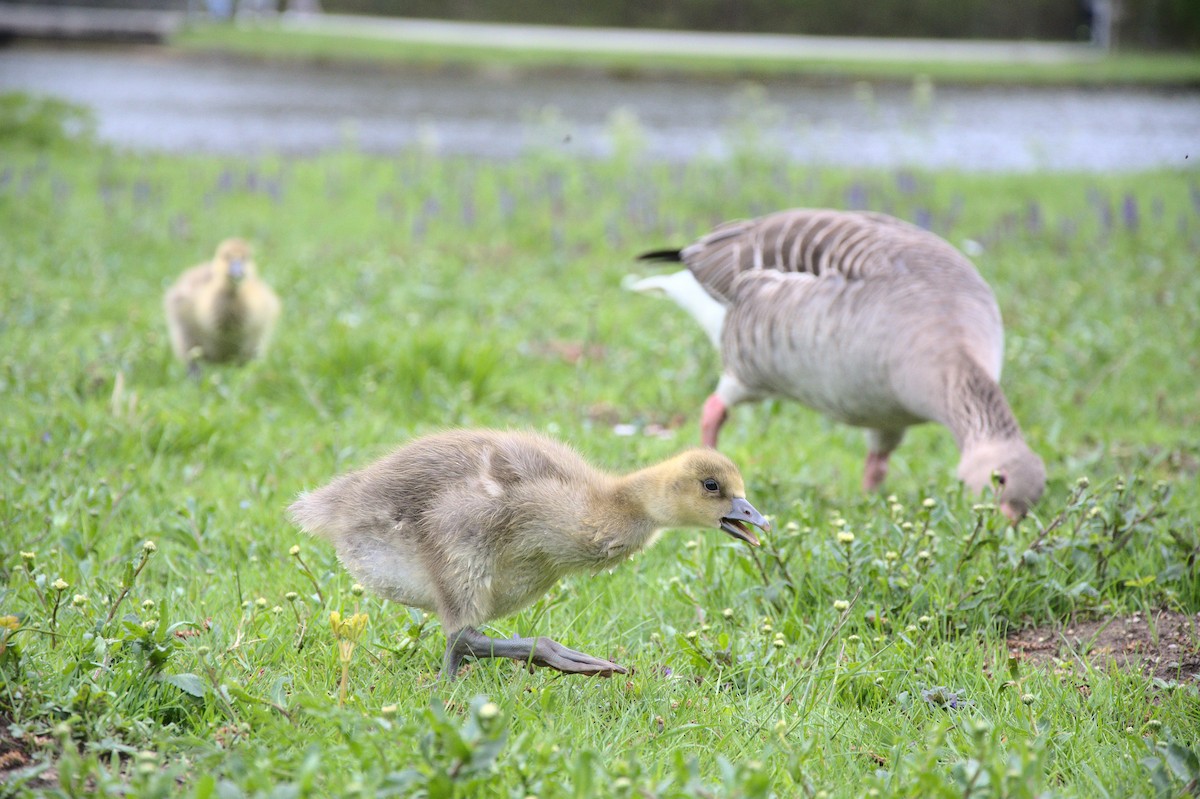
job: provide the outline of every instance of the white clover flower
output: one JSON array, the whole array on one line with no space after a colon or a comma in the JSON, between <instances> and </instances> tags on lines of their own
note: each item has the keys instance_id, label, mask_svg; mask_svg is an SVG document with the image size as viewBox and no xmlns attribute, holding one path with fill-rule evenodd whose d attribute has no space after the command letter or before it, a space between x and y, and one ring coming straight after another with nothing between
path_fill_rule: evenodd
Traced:
<instances>
[{"instance_id":1,"label":"white clover flower","mask_svg":"<svg viewBox=\"0 0 1200 799\"><path fill-rule=\"evenodd\" d=\"M850 604L847 600L839 599L834 602L833 606L836 611L841 612L848 610Z\"/></svg>"},{"instance_id":2,"label":"white clover flower","mask_svg":"<svg viewBox=\"0 0 1200 799\"><path fill-rule=\"evenodd\" d=\"M934 508L937 504L937 500L932 497L926 497L922 503L923 507L928 508Z\"/></svg>"},{"instance_id":3,"label":"white clover flower","mask_svg":"<svg viewBox=\"0 0 1200 799\"><path fill-rule=\"evenodd\" d=\"M300 552L300 548L299 545L292 545L289 550L289 555L294 556L298 556Z\"/></svg>"},{"instance_id":4,"label":"white clover flower","mask_svg":"<svg viewBox=\"0 0 1200 799\"><path fill-rule=\"evenodd\" d=\"M147 540L143 543L142 548L145 553L150 554L156 552L157 546L155 542L151 540Z\"/></svg>"},{"instance_id":5,"label":"white clover flower","mask_svg":"<svg viewBox=\"0 0 1200 799\"><path fill-rule=\"evenodd\" d=\"M53 589L60 592L65 591L69 587L69 583L60 577L61 578L56 579L52 585Z\"/></svg>"},{"instance_id":6,"label":"white clover flower","mask_svg":"<svg viewBox=\"0 0 1200 799\"><path fill-rule=\"evenodd\" d=\"M478 709L478 717L482 720L486 721L494 719L500 714L500 708L493 702L486 702Z\"/></svg>"},{"instance_id":7,"label":"white clover flower","mask_svg":"<svg viewBox=\"0 0 1200 799\"><path fill-rule=\"evenodd\" d=\"M855 536L853 532L847 531L842 531L837 533L837 542L844 544L850 544L855 540Z\"/></svg>"}]
</instances>

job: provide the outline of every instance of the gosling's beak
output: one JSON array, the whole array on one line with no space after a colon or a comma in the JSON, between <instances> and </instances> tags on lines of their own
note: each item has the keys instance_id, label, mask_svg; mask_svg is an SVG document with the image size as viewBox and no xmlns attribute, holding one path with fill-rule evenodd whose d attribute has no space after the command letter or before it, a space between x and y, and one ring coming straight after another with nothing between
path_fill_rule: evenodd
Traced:
<instances>
[{"instance_id":1,"label":"gosling's beak","mask_svg":"<svg viewBox=\"0 0 1200 799\"><path fill-rule=\"evenodd\" d=\"M232 279L239 280L243 278L245 274L245 268L244 261L238 257L230 261L229 268L229 274Z\"/></svg>"},{"instance_id":2,"label":"gosling's beak","mask_svg":"<svg viewBox=\"0 0 1200 799\"><path fill-rule=\"evenodd\" d=\"M731 509L728 514L721 519L720 529L734 537L744 541L752 546L758 546L760 541L750 528L751 524L765 532L770 530L770 525L764 516L760 513L744 498L733 498Z\"/></svg>"}]
</instances>

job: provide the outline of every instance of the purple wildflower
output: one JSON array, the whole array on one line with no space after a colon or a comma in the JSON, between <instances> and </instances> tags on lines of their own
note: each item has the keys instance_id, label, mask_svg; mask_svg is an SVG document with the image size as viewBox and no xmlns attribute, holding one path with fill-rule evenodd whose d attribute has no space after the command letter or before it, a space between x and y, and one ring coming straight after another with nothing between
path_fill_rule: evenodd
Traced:
<instances>
[{"instance_id":1,"label":"purple wildflower","mask_svg":"<svg viewBox=\"0 0 1200 799\"><path fill-rule=\"evenodd\" d=\"M862 210L867 208L868 204L868 195L865 186L860 182L855 181L848 189L846 196L846 204L849 209L854 210Z\"/></svg>"},{"instance_id":2,"label":"purple wildflower","mask_svg":"<svg viewBox=\"0 0 1200 799\"><path fill-rule=\"evenodd\" d=\"M1122 205L1122 216L1125 227L1131 231L1136 231L1139 226L1139 211L1136 199L1131 193L1127 193L1124 198Z\"/></svg>"},{"instance_id":3,"label":"purple wildflower","mask_svg":"<svg viewBox=\"0 0 1200 799\"><path fill-rule=\"evenodd\" d=\"M1041 233L1043 229L1043 221L1041 208L1039 203L1035 200L1031 200L1027 206L1026 221L1026 226L1029 233L1036 235Z\"/></svg>"},{"instance_id":4,"label":"purple wildflower","mask_svg":"<svg viewBox=\"0 0 1200 799\"><path fill-rule=\"evenodd\" d=\"M957 709L963 702L958 693L942 686L936 686L930 689L923 689L921 692L922 699L932 706L950 709Z\"/></svg>"}]
</instances>

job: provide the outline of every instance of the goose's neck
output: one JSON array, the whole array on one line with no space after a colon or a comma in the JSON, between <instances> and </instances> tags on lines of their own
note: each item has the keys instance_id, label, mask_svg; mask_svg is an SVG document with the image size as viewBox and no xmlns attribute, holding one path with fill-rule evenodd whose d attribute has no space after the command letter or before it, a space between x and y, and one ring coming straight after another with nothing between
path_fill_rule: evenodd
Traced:
<instances>
[{"instance_id":1,"label":"goose's neck","mask_svg":"<svg viewBox=\"0 0 1200 799\"><path fill-rule=\"evenodd\" d=\"M599 516L617 523L630 539L649 539L655 531L671 525L672 521L669 517L671 482L669 461L622 476L612 478L604 491L600 492L599 507L602 511Z\"/></svg>"},{"instance_id":2,"label":"goose's neck","mask_svg":"<svg viewBox=\"0 0 1200 799\"><path fill-rule=\"evenodd\" d=\"M1022 440L1022 434L1019 425L998 383L978 363L964 355L958 368L952 371L946 387L945 405L940 421L951 430L961 452L965 453L975 448L1003 441Z\"/></svg>"},{"instance_id":3,"label":"goose's neck","mask_svg":"<svg viewBox=\"0 0 1200 799\"><path fill-rule=\"evenodd\" d=\"M238 315L241 283L227 277L217 285L214 291L212 305L214 318L218 320L231 320Z\"/></svg>"},{"instance_id":4,"label":"goose's neck","mask_svg":"<svg viewBox=\"0 0 1200 799\"><path fill-rule=\"evenodd\" d=\"M652 542L658 530L664 526L651 513L653 492L649 487L649 481L639 478L640 472L622 477L605 476L591 488L581 518L581 528L577 546L578 567L594 569L606 568L621 561Z\"/></svg>"}]
</instances>

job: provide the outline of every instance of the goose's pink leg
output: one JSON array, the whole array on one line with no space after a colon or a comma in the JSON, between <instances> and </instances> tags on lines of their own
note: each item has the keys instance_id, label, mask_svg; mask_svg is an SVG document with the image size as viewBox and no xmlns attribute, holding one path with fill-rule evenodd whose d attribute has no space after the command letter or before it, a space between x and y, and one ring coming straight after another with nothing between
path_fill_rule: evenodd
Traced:
<instances>
[{"instance_id":1,"label":"goose's pink leg","mask_svg":"<svg viewBox=\"0 0 1200 799\"><path fill-rule=\"evenodd\" d=\"M714 393L708 397L703 406L700 424L701 430L702 442L705 446L716 448L720 429L727 417L727 408L724 402Z\"/></svg>"},{"instance_id":2,"label":"goose's pink leg","mask_svg":"<svg viewBox=\"0 0 1200 799\"><path fill-rule=\"evenodd\" d=\"M884 453L868 452L863 477L863 489L868 492L876 490L882 485L886 478L888 469L888 460L890 453Z\"/></svg>"},{"instance_id":3,"label":"goose's pink leg","mask_svg":"<svg viewBox=\"0 0 1200 799\"><path fill-rule=\"evenodd\" d=\"M873 491L879 489L888 474L888 462L890 455L902 440L904 433L904 428L897 430L867 429L866 434L868 452L863 477L863 487L865 491Z\"/></svg>"}]
</instances>

